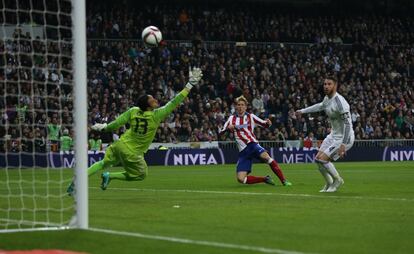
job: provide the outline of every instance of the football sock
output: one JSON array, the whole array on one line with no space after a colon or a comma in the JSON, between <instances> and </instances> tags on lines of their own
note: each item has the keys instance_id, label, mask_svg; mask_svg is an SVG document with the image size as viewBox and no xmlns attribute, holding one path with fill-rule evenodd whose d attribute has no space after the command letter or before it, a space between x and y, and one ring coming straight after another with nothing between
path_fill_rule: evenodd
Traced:
<instances>
[{"instance_id":1,"label":"football sock","mask_svg":"<svg viewBox=\"0 0 414 254\"><path fill-rule=\"evenodd\" d=\"M125 172L111 172L109 173L109 177L112 181L112 179L125 180L127 179L127 173Z\"/></svg>"},{"instance_id":2,"label":"football sock","mask_svg":"<svg viewBox=\"0 0 414 254\"><path fill-rule=\"evenodd\" d=\"M248 176L247 175L244 179L243 183L246 184L253 184L258 183L265 182L265 177Z\"/></svg>"},{"instance_id":3,"label":"football sock","mask_svg":"<svg viewBox=\"0 0 414 254\"><path fill-rule=\"evenodd\" d=\"M282 183L284 183L286 179L285 178L281 170L281 169L277 163L274 159L270 158L267 162L272 170L277 176Z\"/></svg>"},{"instance_id":4,"label":"football sock","mask_svg":"<svg viewBox=\"0 0 414 254\"><path fill-rule=\"evenodd\" d=\"M94 174L98 171L104 168L104 161L102 160L100 161L99 161L95 163L88 168L88 176L90 176Z\"/></svg>"},{"instance_id":5,"label":"football sock","mask_svg":"<svg viewBox=\"0 0 414 254\"><path fill-rule=\"evenodd\" d=\"M329 163L325 163L324 166L328 171L331 176L335 179L336 179L340 178L339 174L336 169L333 163L331 162L327 162Z\"/></svg>"},{"instance_id":6,"label":"football sock","mask_svg":"<svg viewBox=\"0 0 414 254\"><path fill-rule=\"evenodd\" d=\"M333 183L333 180L331 176L328 172L326 168L322 165L324 164L320 162L317 162L318 168L323 177L324 177L327 184L330 185Z\"/></svg>"},{"instance_id":7,"label":"football sock","mask_svg":"<svg viewBox=\"0 0 414 254\"><path fill-rule=\"evenodd\" d=\"M146 176L142 176L132 175L125 171L123 172L111 172L109 173L109 177L112 181L114 179L128 181L139 181L144 179L145 177Z\"/></svg>"}]
</instances>

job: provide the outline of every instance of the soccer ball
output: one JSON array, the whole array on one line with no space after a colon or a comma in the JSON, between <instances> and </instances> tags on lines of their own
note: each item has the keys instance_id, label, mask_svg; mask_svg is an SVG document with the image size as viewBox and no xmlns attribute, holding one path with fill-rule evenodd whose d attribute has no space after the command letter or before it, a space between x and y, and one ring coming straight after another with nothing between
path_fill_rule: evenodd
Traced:
<instances>
[{"instance_id":1,"label":"soccer ball","mask_svg":"<svg viewBox=\"0 0 414 254\"><path fill-rule=\"evenodd\" d=\"M142 32L142 39L145 45L152 47L155 47L159 45L159 44L162 40L162 34L160 30L157 27L153 26L147 26Z\"/></svg>"}]
</instances>

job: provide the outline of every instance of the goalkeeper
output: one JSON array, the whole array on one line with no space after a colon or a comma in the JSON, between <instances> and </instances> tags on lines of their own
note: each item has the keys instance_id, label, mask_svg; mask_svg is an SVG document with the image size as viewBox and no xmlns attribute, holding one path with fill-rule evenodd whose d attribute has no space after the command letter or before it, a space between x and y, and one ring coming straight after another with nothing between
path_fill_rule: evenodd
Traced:
<instances>
[{"instance_id":1,"label":"goalkeeper","mask_svg":"<svg viewBox=\"0 0 414 254\"><path fill-rule=\"evenodd\" d=\"M108 124L102 124L98 123L92 126L92 129L98 131L114 131L128 123L130 127L121 137L120 139L108 147L103 160L95 163L88 169L88 176L92 175L99 171L108 167L121 165L125 170L118 172L105 172L101 174L102 180L101 187L102 191L106 189L111 180L115 179L127 181L140 181L146 178L148 167L144 159L144 155L148 149L154 138L157 129L160 124L188 95L192 87L198 83L202 77L202 72L200 68L193 68L189 73L189 81L180 93L163 107L159 107L158 101L150 95L143 95L138 98L138 107L133 107L119 116L117 119ZM74 182L72 182L66 191L71 195L74 193Z\"/></svg>"}]
</instances>

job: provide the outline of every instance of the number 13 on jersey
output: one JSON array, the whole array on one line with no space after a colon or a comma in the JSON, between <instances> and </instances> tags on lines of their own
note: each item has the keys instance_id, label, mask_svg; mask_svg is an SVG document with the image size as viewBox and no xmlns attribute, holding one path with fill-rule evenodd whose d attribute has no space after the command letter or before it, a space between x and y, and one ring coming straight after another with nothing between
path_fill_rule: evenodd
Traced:
<instances>
[{"instance_id":1,"label":"number 13 on jersey","mask_svg":"<svg viewBox=\"0 0 414 254\"><path fill-rule=\"evenodd\" d=\"M148 129L148 119L144 118L135 118L135 126L133 128L134 132L140 134L145 135L147 133Z\"/></svg>"}]
</instances>

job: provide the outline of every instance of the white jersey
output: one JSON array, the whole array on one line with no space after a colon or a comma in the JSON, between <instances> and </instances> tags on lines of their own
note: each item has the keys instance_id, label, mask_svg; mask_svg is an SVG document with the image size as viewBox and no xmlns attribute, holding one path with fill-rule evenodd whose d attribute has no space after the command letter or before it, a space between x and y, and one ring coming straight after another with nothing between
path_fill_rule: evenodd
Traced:
<instances>
[{"instance_id":1,"label":"white jersey","mask_svg":"<svg viewBox=\"0 0 414 254\"><path fill-rule=\"evenodd\" d=\"M253 114L250 114L246 112L243 116L231 115L226 122L220 132L226 131L229 124L231 124L235 126L233 133L234 134L239 151L241 151L246 148L247 144L252 142L259 143L254 133L254 128L258 125L265 127L269 127L266 121L260 118Z\"/></svg>"},{"instance_id":2,"label":"white jersey","mask_svg":"<svg viewBox=\"0 0 414 254\"><path fill-rule=\"evenodd\" d=\"M311 113L315 112L324 111L327 115L332 128L330 135L336 140L340 141L344 144L349 144L354 137L354 134L350 112L350 107L348 103L343 96L338 93L336 93L331 99L327 95L322 102L300 110L300 112L305 113Z\"/></svg>"}]
</instances>

